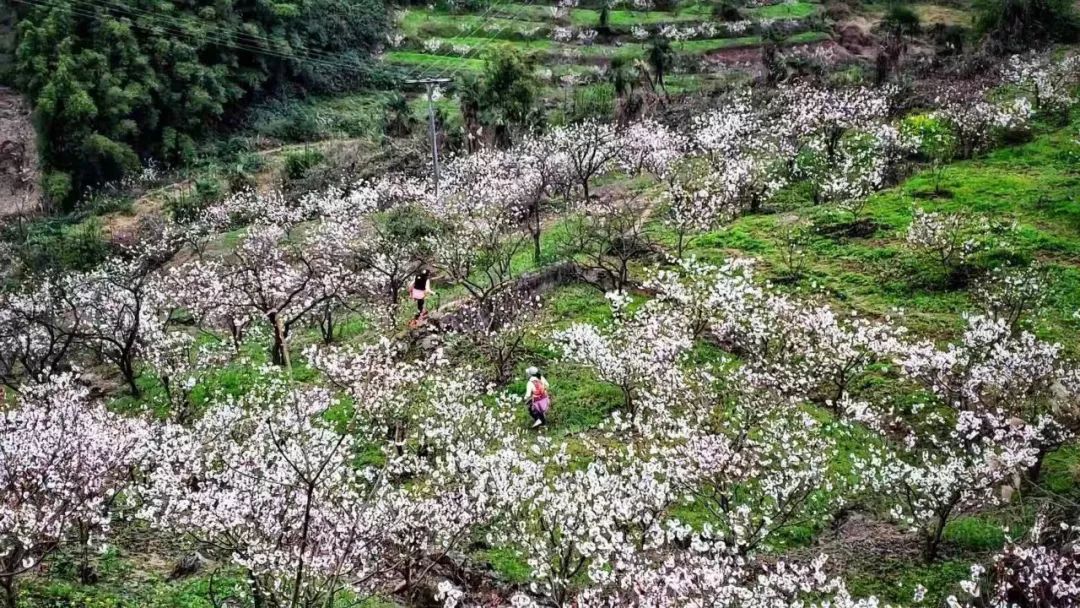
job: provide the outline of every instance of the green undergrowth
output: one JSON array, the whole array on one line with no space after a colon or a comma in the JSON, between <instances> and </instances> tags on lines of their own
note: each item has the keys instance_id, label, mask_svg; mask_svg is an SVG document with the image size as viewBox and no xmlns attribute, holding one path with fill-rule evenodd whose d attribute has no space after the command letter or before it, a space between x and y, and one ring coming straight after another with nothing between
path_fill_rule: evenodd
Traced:
<instances>
[{"instance_id":1,"label":"green undergrowth","mask_svg":"<svg viewBox=\"0 0 1080 608\"><path fill-rule=\"evenodd\" d=\"M1080 306L1080 173L1076 167L1075 127L1042 134L1027 143L994 151L984 156L948 166L942 176L943 196L932 196L932 175L919 171L899 185L874 196L857 218L812 205L798 190L789 193L787 205L774 213L744 216L724 228L688 239L687 255L716 263L733 254L757 258L765 278L782 283L781 288L823 294L838 304L878 317L902 315L904 324L918 334L946 338L963 328L962 313L975 308L968 285L954 287L927 256L908 247L904 238L914 209L962 214L1014 226L995 248L975 256L970 265L975 279L1002 264L1040 263L1046 270L1050 291L1046 313L1037 322L1037 334L1060 341L1075 353L1077 321L1072 315ZM794 216L810 225L798 259L803 268L797 281L791 282L780 227ZM872 227L868 236L849 236L853 218ZM665 237L670 244L674 238L669 232Z\"/></svg>"}]
</instances>

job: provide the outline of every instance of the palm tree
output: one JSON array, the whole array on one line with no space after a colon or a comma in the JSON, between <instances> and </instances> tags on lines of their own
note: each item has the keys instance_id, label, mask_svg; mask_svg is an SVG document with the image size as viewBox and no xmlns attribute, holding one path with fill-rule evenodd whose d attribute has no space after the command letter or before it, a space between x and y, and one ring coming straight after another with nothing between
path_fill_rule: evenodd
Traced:
<instances>
[{"instance_id":1,"label":"palm tree","mask_svg":"<svg viewBox=\"0 0 1080 608\"><path fill-rule=\"evenodd\" d=\"M479 148L481 143L478 139L482 131L481 111L484 105L482 84L479 79L472 75L465 75L457 87L457 96L459 101L466 137L466 146L469 153L474 152Z\"/></svg>"},{"instance_id":2,"label":"palm tree","mask_svg":"<svg viewBox=\"0 0 1080 608\"><path fill-rule=\"evenodd\" d=\"M663 91L666 99L668 94L664 80L664 76L671 68L673 60L673 52L669 42L666 38L654 37L649 47L646 52L646 60L653 72L657 84Z\"/></svg>"},{"instance_id":3,"label":"palm tree","mask_svg":"<svg viewBox=\"0 0 1080 608\"><path fill-rule=\"evenodd\" d=\"M639 106L635 89L639 81L639 73L635 62L625 57L615 57L611 62L607 74L607 78L612 85L616 96L616 116L618 124L624 124L632 118Z\"/></svg>"},{"instance_id":4,"label":"palm tree","mask_svg":"<svg viewBox=\"0 0 1080 608\"><path fill-rule=\"evenodd\" d=\"M410 133L417 121L405 97L399 93L392 93L386 104L385 130L387 134L396 137L401 137Z\"/></svg>"}]
</instances>

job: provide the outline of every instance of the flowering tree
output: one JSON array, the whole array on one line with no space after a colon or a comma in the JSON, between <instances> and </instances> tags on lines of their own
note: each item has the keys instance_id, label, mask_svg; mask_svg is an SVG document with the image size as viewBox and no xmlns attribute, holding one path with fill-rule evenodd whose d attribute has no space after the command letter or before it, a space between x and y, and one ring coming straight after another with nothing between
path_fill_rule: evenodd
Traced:
<instances>
[{"instance_id":1,"label":"flowering tree","mask_svg":"<svg viewBox=\"0 0 1080 608\"><path fill-rule=\"evenodd\" d=\"M985 247L985 240L978 235L985 236L989 226L977 227L975 222L958 214L949 214L937 212L928 212L921 209L915 209L913 218L906 235L906 240L910 247L929 252L947 275L952 275L963 265L970 256Z\"/></svg>"},{"instance_id":2,"label":"flowering tree","mask_svg":"<svg viewBox=\"0 0 1080 608\"><path fill-rule=\"evenodd\" d=\"M590 119L573 125L556 127L547 134L553 148L564 156L570 177L581 187L583 201L587 203L591 200L590 183L595 177L610 169L612 164L618 157L620 146L620 140L613 126Z\"/></svg>"},{"instance_id":3,"label":"flowering tree","mask_svg":"<svg viewBox=\"0 0 1080 608\"><path fill-rule=\"evenodd\" d=\"M808 139L795 159L793 169L793 176L807 181L811 188L815 202L831 202L857 219L870 194L884 187L892 175L893 167L909 150L911 143L901 138L899 131L889 126L880 124L868 126L866 131L850 134L838 142L830 157L826 146L827 142L819 138Z\"/></svg>"},{"instance_id":4,"label":"flowering tree","mask_svg":"<svg viewBox=\"0 0 1080 608\"><path fill-rule=\"evenodd\" d=\"M877 598L853 598L842 580L826 574L827 556L822 555L805 564L778 562L769 564L730 554L723 545L701 535L687 535L686 543L692 546L692 550L673 553L664 553L656 560L636 560L623 566L610 584L588 589L579 596L578 605L591 608L614 608L620 606L648 606L658 608L675 608L685 606L698 606L704 608L787 606L846 608L877 608L881 605Z\"/></svg>"},{"instance_id":5,"label":"flowering tree","mask_svg":"<svg viewBox=\"0 0 1080 608\"><path fill-rule=\"evenodd\" d=\"M541 262L541 242L543 213L550 208L553 196L566 191L569 186L568 168L565 162L565 156L552 147L552 142L545 138L532 138L521 144L519 155L516 159L518 179L523 187L518 190L520 194L516 203L520 210L521 221L533 241L533 260L535 265L539 266Z\"/></svg>"},{"instance_id":6,"label":"flowering tree","mask_svg":"<svg viewBox=\"0 0 1080 608\"><path fill-rule=\"evenodd\" d=\"M1076 412L1072 403L1078 386L1074 380L1077 372L1062 358L1061 345L1043 342L1028 332L1014 332L1004 319L971 314L967 319L967 327L960 341L940 349L927 342L912 344L899 353L898 361L904 374L935 394L945 404L964 412L985 412L1000 411L1036 430L1030 439L1032 475L1036 476L1043 456L1066 439Z\"/></svg>"},{"instance_id":7,"label":"flowering tree","mask_svg":"<svg viewBox=\"0 0 1080 608\"><path fill-rule=\"evenodd\" d=\"M270 354L275 364L288 364L287 338L291 328L305 319L323 303L339 295L347 287L355 284L339 260L321 255L325 250L301 241L290 241L286 229L272 225L252 226L227 262L198 260L171 269L168 280L168 291L174 302L190 311L199 322L212 327L220 325L229 327L235 337L250 323L263 323L273 336Z\"/></svg>"},{"instance_id":8,"label":"flowering tree","mask_svg":"<svg viewBox=\"0 0 1080 608\"><path fill-rule=\"evenodd\" d=\"M845 135L852 131L865 130L885 119L890 111L891 89L846 88L840 89L819 88L800 84L783 89L777 101L781 109L780 121L776 128L784 137L805 143L814 142L820 149L828 166L834 166L837 161L841 142Z\"/></svg>"},{"instance_id":9,"label":"flowering tree","mask_svg":"<svg viewBox=\"0 0 1080 608\"><path fill-rule=\"evenodd\" d=\"M506 288L515 277L513 258L525 248L525 238L517 229L524 215L523 202L535 195L535 182L518 179L523 169L511 154L495 150L485 151L458 159L447 167L446 182L438 198L429 200L430 212L446 224L447 230L430 239L436 266L455 282L463 286L480 305L486 307L492 298Z\"/></svg>"},{"instance_id":10,"label":"flowering tree","mask_svg":"<svg viewBox=\"0 0 1080 608\"><path fill-rule=\"evenodd\" d=\"M1076 102L1072 92L1080 81L1080 54L1072 53L1058 59L1047 54L1028 53L1024 55L1014 55L1010 57L1004 72L1005 80L1017 87L1026 95L1030 97L1033 110L1066 119L1071 108Z\"/></svg>"},{"instance_id":11,"label":"flowering tree","mask_svg":"<svg viewBox=\"0 0 1080 608\"><path fill-rule=\"evenodd\" d=\"M646 171L659 179L665 176L673 165L685 155L689 143L684 135L669 128L664 124L651 120L642 120L630 124L621 132L618 153L618 163L623 170L632 175L638 175Z\"/></svg>"},{"instance_id":12,"label":"flowering tree","mask_svg":"<svg viewBox=\"0 0 1080 608\"><path fill-rule=\"evenodd\" d=\"M646 285L658 292L658 302L672 306L688 322L697 336L707 335L730 351L742 357L746 365L768 378L772 387L784 394L815 398L832 408L838 408L856 379L899 349L903 330L888 323L876 322L854 316L839 316L827 306L793 299L773 292L755 283L751 266L745 261L736 260L720 267L685 261L679 273L669 271L656 273Z\"/></svg>"},{"instance_id":13,"label":"flowering tree","mask_svg":"<svg viewBox=\"0 0 1080 608\"><path fill-rule=\"evenodd\" d=\"M688 326L695 340L706 338L708 333L713 331L713 324L718 312L733 307L750 293L757 293L761 289L753 284L753 275L749 260L733 259L718 267L691 259L679 261L679 267L675 269L653 268L642 287L655 294L654 306L672 307Z\"/></svg>"},{"instance_id":14,"label":"flowering tree","mask_svg":"<svg viewBox=\"0 0 1080 608\"><path fill-rule=\"evenodd\" d=\"M752 99L746 94L738 94L725 101L721 108L697 115L692 118L690 128L690 137L695 148L704 154L712 156L719 160L713 165L720 165L726 160L764 143L763 138L766 128L767 117L753 106Z\"/></svg>"},{"instance_id":15,"label":"flowering tree","mask_svg":"<svg viewBox=\"0 0 1080 608\"><path fill-rule=\"evenodd\" d=\"M149 442L148 428L138 421L121 418L90 399L87 391L71 374L60 374L41 384L24 387L17 406L11 409L0 409L0 503L0 583L6 608L18 608L17 578L39 566L46 556L70 541L77 541L85 548L99 542L109 526L112 506L131 478L132 468L139 463Z\"/></svg>"},{"instance_id":16,"label":"flowering tree","mask_svg":"<svg viewBox=\"0 0 1080 608\"><path fill-rule=\"evenodd\" d=\"M1078 529L1075 524L1063 521L1053 528L1046 513L1040 513L1026 538L1010 541L1004 550L995 555L988 570L980 564L972 565L970 578L959 583L971 601L966 606L990 605L1071 606L1080 601L1080 563L1068 546L1075 541Z\"/></svg>"},{"instance_id":17,"label":"flowering tree","mask_svg":"<svg viewBox=\"0 0 1080 608\"><path fill-rule=\"evenodd\" d=\"M1037 267L1020 268L1008 267L999 267L992 270L990 275L976 285L972 294L982 307L986 314L992 318L1002 320L1014 333L1018 330L1021 323L1028 315L1037 313L1046 299L1051 289L1047 283L1041 269Z\"/></svg>"},{"instance_id":18,"label":"flowering tree","mask_svg":"<svg viewBox=\"0 0 1080 608\"><path fill-rule=\"evenodd\" d=\"M65 281L65 291L70 294L70 306L81 321L78 337L79 343L116 367L134 396L139 397L141 390L136 382L138 359L146 353L152 343L161 339L170 309L160 290L156 262L150 258L139 257L128 260L113 258L91 272L69 275Z\"/></svg>"},{"instance_id":19,"label":"flowering tree","mask_svg":"<svg viewBox=\"0 0 1080 608\"><path fill-rule=\"evenodd\" d=\"M142 490L145 503L141 515L160 528L195 538L213 554L247 569L252 596L258 605L291 607L325 605L350 579L361 592L365 582L387 569L374 546L381 528L397 517L378 507L376 498L382 489L379 472L352 466L358 438L337 432L323 417L340 405L328 390L290 387L281 375L265 369L260 383L243 396L215 404L192 428L166 424L152 447L152 467Z\"/></svg>"},{"instance_id":20,"label":"flowering tree","mask_svg":"<svg viewBox=\"0 0 1080 608\"><path fill-rule=\"evenodd\" d=\"M923 556L929 562L936 558L945 527L955 513L971 508L999 503L1011 496L1012 490L1003 490L1020 471L1034 464L1038 450L1033 445L1037 431L1019 420L1008 420L993 412L977 413L969 411L958 412L951 423L941 414L933 411L923 415L922 427L909 435L903 446L877 454L857 465L870 486L880 491L894 492L898 487L903 489L891 512L893 517L919 531L924 541Z\"/></svg>"},{"instance_id":21,"label":"flowering tree","mask_svg":"<svg viewBox=\"0 0 1080 608\"><path fill-rule=\"evenodd\" d=\"M540 309L539 299L520 292L504 292L493 299L488 307L481 307L473 302L467 303L440 320L440 326L452 332L460 352L472 355L479 354L486 363L490 364L492 372L491 379L497 384L503 384L509 379L515 365L525 353L525 338L536 326Z\"/></svg>"},{"instance_id":22,"label":"flowering tree","mask_svg":"<svg viewBox=\"0 0 1080 608\"><path fill-rule=\"evenodd\" d=\"M721 223L735 218L741 210L740 202L727 191L723 179L725 175L713 172L706 167L704 171L692 165L685 165L678 170L670 172L664 181L665 189L663 201L666 205L665 223L676 232L676 258L682 259L686 238L690 233L707 231Z\"/></svg>"},{"instance_id":23,"label":"flowering tree","mask_svg":"<svg viewBox=\"0 0 1080 608\"><path fill-rule=\"evenodd\" d=\"M630 264L656 250L655 237L647 222L651 207L636 197L621 196L609 200L595 201L589 206L578 210L564 221L564 235L561 245L561 253L563 257L574 261L581 270L579 276L585 282L603 291L614 290L623 290L631 283Z\"/></svg>"},{"instance_id":24,"label":"flowering tree","mask_svg":"<svg viewBox=\"0 0 1080 608\"><path fill-rule=\"evenodd\" d=\"M652 550L663 540L662 515L675 496L670 487L659 474L661 468L656 461L634 460L624 467L599 462L590 463L585 469L558 474L549 482L542 481L545 468L529 464L522 474L533 476L536 489L513 507L519 525L509 531L508 536L527 556L533 578L540 582L536 589L552 605L562 607L576 604L574 597L582 574L589 580L601 582L612 576L606 569L640 552ZM550 459L557 463L566 458L564 454Z\"/></svg>"},{"instance_id":25,"label":"flowering tree","mask_svg":"<svg viewBox=\"0 0 1080 608\"><path fill-rule=\"evenodd\" d=\"M395 231L390 220L378 217L374 213L362 214L349 213L330 218L315 227L310 243L319 249L321 258L338 262L354 282L351 286L338 291L323 303L329 317L335 307L349 305L349 296L357 296L373 308L376 317L384 319L388 324L393 322L402 292L421 266L426 245L423 234L401 234ZM332 338L332 326L331 333L323 338ZM407 209L401 213L411 213Z\"/></svg>"},{"instance_id":26,"label":"flowering tree","mask_svg":"<svg viewBox=\"0 0 1080 608\"><path fill-rule=\"evenodd\" d=\"M688 380L679 367L691 345L691 331L686 318L671 308L648 305L632 314L626 311L627 299L623 294L611 293L610 297L616 314L612 326L602 329L586 324L576 324L554 336L554 340L562 349L565 357L571 362L591 368L601 380L619 388L623 399L621 411L612 422L616 429L640 429L644 426L662 426L668 422L672 403L679 400L679 391L687 388Z\"/></svg>"},{"instance_id":27,"label":"flowering tree","mask_svg":"<svg viewBox=\"0 0 1080 608\"><path fill-rule=\"evenodd\" d=\"M672 468L683 492L694 497L709 513L705 531L733 552L745 554L769 543L791 526L809 522L824 522L844 503L844 481L829 468L837 450L835 443L811 417L794 409L791 403L749 375L735 375L733 379L752 382L745 391L735 389L741 394L734 409L717 408L709 414L724 422L712 428L704 424L680 450Z\"/></svg>"},{"instance_id":28,"label":"flowering tree","mask_svg":"<svg viewBox=\"0 0 1080 608\"><path fill-rule=\"evenodd\" d=\"M956 139L957 153L960 158L968 158L983 150L993 142L1002 131L1025 129L1032 113L1031 103L1025 98L1018 98L1009 103L997 104L988 100L988 91L963 87L953 87L942 90L937 100L940 109L932 115L946 122L950 127Z\"/></svg>"},{"instance_id":29,"label":"flowering tree","mask_svg":"<svg viewBox=\"0 0 1080 608\"><path fill-rule=\"evenodd\" d=\"M0 294L0 379L7 387L17 391L24 382L32 383L44 381L55 372L62 370L74 346L79 327L80 318L72 309L71 301L62 284L51 280L46 280L38 285Z\"/></svg>"}]
</instances>

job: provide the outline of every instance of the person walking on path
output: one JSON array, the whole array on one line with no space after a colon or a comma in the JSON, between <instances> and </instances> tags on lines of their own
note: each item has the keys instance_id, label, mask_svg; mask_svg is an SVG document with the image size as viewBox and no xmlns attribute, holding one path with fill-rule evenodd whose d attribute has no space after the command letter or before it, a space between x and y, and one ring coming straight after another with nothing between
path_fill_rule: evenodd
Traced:
<instances>
[{"instance_id":1,"label":"person walking on path","mask_svg":"<svg viewBox=\"0 0 1080 608\"><path fill-rule=\"evenodd\" d=\"M534 420L533 428L546 424L546 415L550 406L549 383L537 367L530 367L525 371L528 378L524 399L529 405L529 412Z\"/></svg>"},{"instance_id":2,"label":"person walking on path","mask_svg":"<svg viewBox=\"0 0 1080 608\"><path fill-rule=\"evenodd\" d=\"M425 268L419 271L416 275L410 289L410 297L417 302L417 311L414 320L418 321L426 317L425 302L427 296L433 293L431 288L429 271Z\"/></svg>"}]
</instances>

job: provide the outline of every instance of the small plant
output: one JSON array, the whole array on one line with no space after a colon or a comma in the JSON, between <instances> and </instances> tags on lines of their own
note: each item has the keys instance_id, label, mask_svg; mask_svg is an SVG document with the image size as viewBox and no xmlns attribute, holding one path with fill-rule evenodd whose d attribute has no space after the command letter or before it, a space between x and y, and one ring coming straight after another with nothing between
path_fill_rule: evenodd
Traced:
<instances>
[{"instance_id":1,"label":"small plant","mask_svg":"<svg viewBox=\"0 0 1080 608\"><path fill-rule=\"evenodd\" d=\"M971 217L955 213L931 212L916 208L913 219L906 236L907 244L914 249L928 253L945 273L949 282L954 286L966 279L970 258L980 252L986 251L997 244L996 240L1013 228L983 218L978 220Z\"/></svg>"},{"instance_id":2,"label":"small plant","mask_svg":"<svg viewBox=\"0 0 1080 608\"><path fill-rule=\"evenodd\" d=\"M918 150L931 164L930 170L933 178L934 194L941 194L941 181L946 166L957 157L957 139L946 123L933 114L916 114L905 119L902 127L904 135L917 143Z\"/></svg>"},{"instance_id":3,"label":"small plant","mask_svg":"<svg viewBox=\"0 0 1080 608\"><path fill-rule=\"evenodd\" d=\"M321 151L314 149L304 149L303 151L291 152L286 155L284 163L284 172L286 180L291 181L302 179L314 168L323 162L325 158Z\"/></svg>"},{"instance_id":4,"label":"small plant","mask_svg":"<svg viewBox=\"0 0 1080 608\"><path fill-rule=\"evenodd\" d=\"M779 246L781 253L781 259L788 279L797 279L804 274L806 266L805 246L809 242L810 230L810 223L794 214L790 214L781 217L778 224Z\"/></svg>"}]
</instances>

